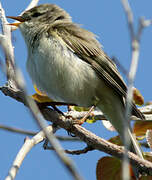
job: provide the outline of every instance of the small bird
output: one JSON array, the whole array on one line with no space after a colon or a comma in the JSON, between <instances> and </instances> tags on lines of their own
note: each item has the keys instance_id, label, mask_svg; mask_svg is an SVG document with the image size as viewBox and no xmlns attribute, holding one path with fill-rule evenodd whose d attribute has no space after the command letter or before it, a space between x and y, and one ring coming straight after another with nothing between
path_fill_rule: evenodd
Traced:
<instances>
[{"instance_id":1,"label":"small bird","mask_svg":"<svg viewBox=\"0 0 152 180\"><path fill-rule=\"evenodd\" d=\"M142 156L137 147L133 146L133 139L129 122L125 122L125 113L127 89L126 85L117 69L115 64L104 52L100 44L96 39L96 37L93 33L88 31L73 23L69 14L61 8L53 4L42 4L31 9L25 12L20 16L15 17L13 16L7 16L20 22L16 23L12 23L12 25L18 26L23 36L26 43L28 52L27 65L27 70L33 82L38 88L41 91L48 95L52 99L56 101L69 103L70 104L75 104L82 107L88 107L95 106L100 109L118 132L123 142L124 139L124 125L128 124L128 129L127 131L130 143L127 148L132 151L137 153ZM144 119L143 114L138 110L133 102L131 103L132 110L132 114L141 119Z\"/></svg>"}]
</instances>

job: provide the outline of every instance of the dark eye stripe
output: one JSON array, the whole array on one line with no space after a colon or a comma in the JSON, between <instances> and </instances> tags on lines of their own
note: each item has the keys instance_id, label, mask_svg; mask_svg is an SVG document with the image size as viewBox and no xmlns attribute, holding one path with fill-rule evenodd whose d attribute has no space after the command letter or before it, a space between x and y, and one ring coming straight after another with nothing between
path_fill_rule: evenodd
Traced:
<instances>
[{"instance_id":1,"label":"dark eye stripe","mask_svg":"<svg viewBox=\"0 0 152 180\"><path fill-rule=\"evenodd\" d=\"M36 12L31 16L36 17L43 15L41 14L43 13Z\"/></svg>"}]
</instances>

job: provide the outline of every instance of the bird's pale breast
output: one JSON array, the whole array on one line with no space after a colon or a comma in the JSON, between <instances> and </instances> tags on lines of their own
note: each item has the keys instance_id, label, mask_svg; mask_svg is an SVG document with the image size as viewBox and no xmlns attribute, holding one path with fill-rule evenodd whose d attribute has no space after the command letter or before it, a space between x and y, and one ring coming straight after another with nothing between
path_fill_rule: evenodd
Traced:
<instances>
[{"instance_id":1,"label":"bird's pale breast","mask_svg":"<svg viewBox=\"0 0 152 180\"><path fill-rule=\"evenodd\" d=\"M33 51L29 51L27 65L27 69L33 81L38 87L40 90L45 92L48 96L54 100L59 101L77 104L77 105L82 106L88 106L92 105L96 98L96 92L97 84L102 84L98 78L96 74L89 64L83 61L70 50L66 46L62 40L54 37L47 38L44 36L38 44L38 47Z\"/></svg>"}]
</instances>

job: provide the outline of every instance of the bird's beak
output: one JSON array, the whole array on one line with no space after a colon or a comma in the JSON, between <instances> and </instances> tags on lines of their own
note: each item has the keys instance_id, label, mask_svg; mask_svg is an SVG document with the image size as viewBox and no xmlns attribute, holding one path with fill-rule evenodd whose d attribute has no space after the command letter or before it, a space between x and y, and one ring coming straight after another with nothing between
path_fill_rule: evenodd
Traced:
<instances>
[{"instance_id":1,"label":"bird's beak","mask_svg":"<svg viewBox=\"0 0 152 180\"><path fill-rule=\"evenodd\" d=\"M26 21L20 16L15 16L17 17L13 16L7 16L7 18L13 19L19 21L19 22L10 23L7 25L12 25L17 27L22 23Z\"/></svg>"}]
</instances>

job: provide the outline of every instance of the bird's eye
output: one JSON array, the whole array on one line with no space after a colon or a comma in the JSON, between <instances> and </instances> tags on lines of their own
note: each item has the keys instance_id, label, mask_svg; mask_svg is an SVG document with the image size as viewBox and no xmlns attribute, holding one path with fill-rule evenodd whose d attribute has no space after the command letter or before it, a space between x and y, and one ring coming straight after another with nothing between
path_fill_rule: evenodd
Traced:
<instances>
[{"instance_id":1,"label":"bird's eye","mask_svg":"<svg viewBox=\"0 0 152 180\"><path fill-rule=\"evenodd\" d=\"M33 15L33 17L37 17L43 15L41 13L37 12L36 11Z\"/></svg>"},{"instance_id":2,"label":"bird's eye","mask_svg":"<svg viewBox=\"0 0 152 180\"><path fill-rule=\"evenodd\" d=\"M57 20L61 20L64 19L64 16L60 16L56 18L55 21Z\"/></svg>"}]
</instances>

